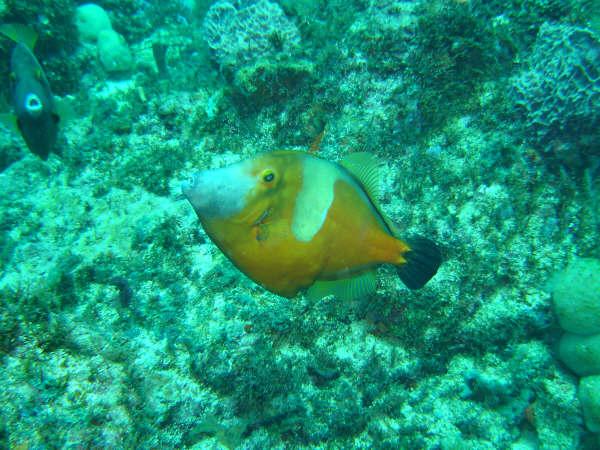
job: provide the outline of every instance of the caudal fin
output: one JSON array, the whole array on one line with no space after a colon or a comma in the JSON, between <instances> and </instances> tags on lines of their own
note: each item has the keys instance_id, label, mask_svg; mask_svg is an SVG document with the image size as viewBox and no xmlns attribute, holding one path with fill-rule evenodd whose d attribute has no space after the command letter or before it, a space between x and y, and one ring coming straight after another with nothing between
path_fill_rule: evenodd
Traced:
<instances>
[{"instance_id":1,"label":"caudal fin","mask_svg":"<svg viewBox=\"0 0 600 450\"><path fill-rule=\"evenodd\" d=\"M36 32L32 28L25 25L20 24L16 23L9 23L5 24L0 24L0 34L4 35L15 42L20 43L26 46L29 50L33 52L38 36Z\"/></svg>"},{"instance_id":2,"label":"caudal fin","mask_svg":"<svg viewBox=\"0 0 600 450\"><path fill-rule=\"evenodd\" d=\"M410 248L403 256L407 262L397 268L397 273L405 285L411 289L418 289L424 286L436 273L442 261L442 256L439 247L432 241L423 237L415 237L406 241Z\"/></svg>"}]
</instances>

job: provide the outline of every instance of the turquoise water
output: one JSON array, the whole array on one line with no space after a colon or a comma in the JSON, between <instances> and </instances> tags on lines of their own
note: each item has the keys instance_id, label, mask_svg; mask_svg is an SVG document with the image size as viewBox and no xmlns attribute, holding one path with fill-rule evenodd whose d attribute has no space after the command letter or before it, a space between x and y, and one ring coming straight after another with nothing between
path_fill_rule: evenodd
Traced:
<instances>
[{"instance_id":1,"label":"turquoise water","mask_svg":"<svg viewBox=\"0 0 600 450\"><path fill-rule=\"evenodd\" d=\"M60 117L55 145L46 161L30 145L9 115L18 111L14 88L23 75L11 62L15 41L0 37L0 98L4 98L0 151L0 448L29 449L74 448L218 448L533 449L600 449L600 269L600 9L593 0L430 1L340 0L101 1L93 7L68 0L40 1L0 0L0 24L24 24L38 35L33 51L57 100L51 112ZM358 151L378 157L381 193L373 200L403 236L422 235L438 243L444 260L435 276L420 290L407 289L392 266L378 266L376 291L344 302L334 296L313 299L301 293L290 299L273 294L242 273L209 238L179 186L196 171L227 166L276 149L300 150L334 163ZM306 183L322 182L317 174L305 173ZM344 252L338 249L327 256L340 259Z\"/></svg>"}]
</instances>

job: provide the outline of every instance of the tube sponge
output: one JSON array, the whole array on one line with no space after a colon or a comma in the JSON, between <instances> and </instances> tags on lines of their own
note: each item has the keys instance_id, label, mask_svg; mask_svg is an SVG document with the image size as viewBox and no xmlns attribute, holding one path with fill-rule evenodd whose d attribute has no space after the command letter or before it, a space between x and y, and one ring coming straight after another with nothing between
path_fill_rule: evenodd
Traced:
<instances>
[{"instance_id":1,"label":"tube sponge","mask_svg":"<svg viewBox=\"0 0 600 450\"><path fill-rule=\"evenodd\" d=\"M98 35L98 40L97 47L99 59L107 72L125 72L131 69L133 62L131 53L124 38L113 29L101 31Z\"/></svg>"},{"instance_id":2,"label":"tube sponge","mask_svg":"<svg viewBox=\"0 0 600 450\"><path fill-rule=\"evenodd\" d=\"M581 378L579 388L579 397L582 405L585 423L588 429L593 432L600 433L600 375Z\"/></svg>"},{"instance_id":3,"label":"tube sponge","mask_svg":"<svg viewBox=\"0 0 600 450\"><path fill-rule=\"evenodd\" d=\"M76 17L75 21L81 40L85 42L95 42L97 39L100 32L104 30L111 30L112 28L110 18L104 9L96 4L89 3L78 6L76 12Z\"/></svg>"},{"instance_id":4,"label":"tube sponge","mask_svg":"<svg viewBox=\"0 0 600 450\"><path fill-rule=\"evenodd\" d=\"M583 335L591 335L600 333L600 260L589 258L577 258L570 263L566 270L555 275L551 282L551 288L553 295L555 310L559 323L564 330L573 333Z\"/></svg>"},{"instance_id":5,"label":"tube sponge","mask_svg":"<svg viewBox=\"0 0 600 450\"><path fill-rule=\"evenodd\" d=\"M600 374L600 334L589 336L583 336L570 333L565 333L560 340L559 349L559 357L572 371L581 376L596 374Z\"/></svg>"},{"instance_id":6,"label":"tube sponge","mask_svg":"<svg viewBox=\"0 0 600 450\"><path fill-rule=\"evenodd\" d=\"M559 346L559 357L573 372L584 377L580 379L578 392L583 410L585 424L590 431L600 433L600 260L589 258L577 258L570 263L566 270L555 275L550 284L553 295L555 310L561 327L567 331L562 337Z\"/></svg>"}]
</instances>

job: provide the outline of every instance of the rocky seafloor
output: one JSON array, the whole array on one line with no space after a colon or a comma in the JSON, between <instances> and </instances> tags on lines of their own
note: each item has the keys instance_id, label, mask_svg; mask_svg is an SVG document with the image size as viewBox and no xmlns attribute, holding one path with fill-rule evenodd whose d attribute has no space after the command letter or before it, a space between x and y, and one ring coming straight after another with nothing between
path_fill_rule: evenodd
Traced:
<instances>
[{"instance_id":1,"label":"rocky seafloor","mask_svg":"<svg viewBox=\"0 0 600 450\"><path fill-rule=\"evenodd\" d=\"M220 448L595 449L600 444L583 419L577 376L556 357L562 331L553 311L551 279L579 257L600 259L600 12L594 1L513 0L503 1L280 0L196 2L97 1L101 8L87 11L71 0L45 1L0 0L0 23L26 23L40 34L35 51L57 96L68 99L76 114L61 124L56 154L43 161L30 152L19 135L0 127L0 448ZM377 294L356 301L285 299L269 293L241 274L207 237L178 186L195 169L218 167L268 150L283 149L307 150L334 162L352 151L370 151L383 162L383 210L405 233L427 235L443 246L444 264L426 288L410 292L389 267L379 269ZM11 41L0 41L0 78L9 80ZM2 84L2 95L10 102L8 83Z\"/></svg>"}]
</instances>

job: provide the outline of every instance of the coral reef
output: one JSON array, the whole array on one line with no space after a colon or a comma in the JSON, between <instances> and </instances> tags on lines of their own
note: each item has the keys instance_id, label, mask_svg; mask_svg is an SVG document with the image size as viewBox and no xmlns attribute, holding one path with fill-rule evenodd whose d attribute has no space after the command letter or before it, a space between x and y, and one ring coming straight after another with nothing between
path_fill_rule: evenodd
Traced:
<instances>
[{"instance_id":1,"label":"coral reef","mask_svg":"<svg viewBox=\"0 0 600 450\"><path fill-rule=\"evenodd\" d=\"M101 7L92 3L88 3L78 7L76 11L75 25L76 25L80 38L83 41L96 42L101 31L113 29L110 18L105 10Z\"/></svg>"},{"instance_id":2,"label":"coral reef","mask_svg":"<svg viewBox=\"0 0 600 450\"><path fill-rule=\"evenodd\" d=\"M237 101L242 105L250 105L254 108L263 103L275 103L283 98L288 98L312 77L313 67L311 63L300 59L300 34L295 24L285 14L279 5L269 0L237 0L232 2L228 0L219 0L213 4L207 12L203 22L203 32L209 48L220 70L233 81L233 85L240 94Z\"/></svg>"},{"instance_id":3,"label":"coral reef","mask_svg":"<svg viewBox=\"0 0 600 450\"><path fill-rule=\"evenodd\" d=\"M600 433L600 389L598 389L600 381L600 280L597 275L600 271L600 260L591 258L575 258L566 269L555 274L551 282L554 306L560 325L565 331L559 343L559 357L568 367L580 377L578 391L579 396L582 406L585 423L589 430L596 433Z\"/></svg>"},{"instance_id":4,"label":"coral reef","mask_svg":"<svg viewBox=\"0 0 600 450\"><path fill-rule=\"evenodd\" d=\"M69 0L5 0L1 21L23 21L41 33L37 53L57 94L71 94L76 116L60 126L60 155L43 162L28 151L20 136L0 128L0 448L104 447L109 448L524 448L590 450L598 449L596 396L577 393L578 377L559 358L562 331L552 307L557 294L547 282L577 258L600 258L598 166L594 166L592 121L597 119L594 91L578 90L596 65L597 34L576 0L442 1L339 0L323 1L230 0L185 2L98 1L131 49L131 67L116 80L107 75L98 58L96 45L80 41L75 21L77 5ZM198 168L223 166L261 152L279 148L306 149L333 161L358 150L374 153L382 161L382 210L406 236L425 235L441 244L445 261L435 278L422 290L408 291L390 268L379 269L376 295L346 303L330 297L313 302L302 296L289 300L272 295L241 274L210 241L182 196L179 183ZM7 79L10 43L0 41L0 78ZM574 340L576 362L593 365L597 361L579 353L596 343ZM562 299L573 300L580 290L566 288ZM550 154L564 147L576 160ZM584 394L598 384L595 378L584 384Z\"/></svg>"},{"instance_id":5,"label":"coral reef","mask_svg":"<svg viewBox=\"0 0 600 450\"><path fill-rule=\"evenodd\" d=\"M583 165L587 163L585 152L599 156L597 145L600 126L600 38L590 29L562 24L544 23L541 27L529 60L529 68L513 80L514 92L517 105L523 110L526 120L526 125L530 138L544 153L553 155L564 161ZM554 150L557 146L551 144L557 141L568 144L568 149Z\"/></svg>"},{"instance_id":6,"label":"coral reef","mask_svg":"<svg viewBox=\"0 0 600 450\"><path fill-rule=\"evenodd\" d=\"M232 2L228 0L219 0L213 4L206 14L203 24L204 32L209 46L222 70L226 70L261 59L275 59L282 55L286 56L298 50L300 45L300 37L297 27L287 18L279 5L269 0L237 0Z\"/></svg>"}]
</instances>

